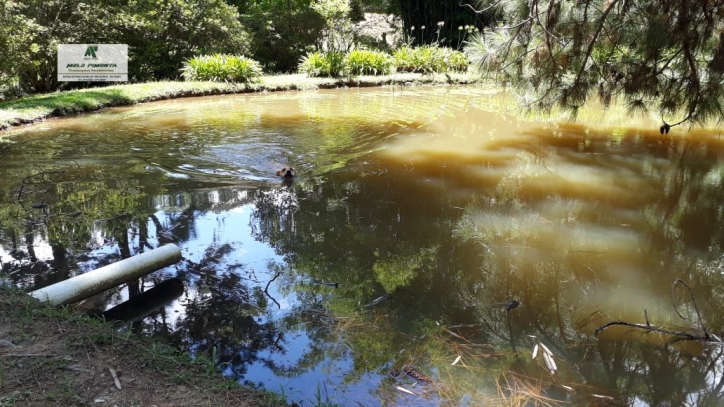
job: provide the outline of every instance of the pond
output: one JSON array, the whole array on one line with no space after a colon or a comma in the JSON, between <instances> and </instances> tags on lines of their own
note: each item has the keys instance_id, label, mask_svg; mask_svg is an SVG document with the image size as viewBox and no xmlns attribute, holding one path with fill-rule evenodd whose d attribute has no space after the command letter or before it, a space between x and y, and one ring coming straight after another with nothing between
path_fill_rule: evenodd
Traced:
<instances>
[{"instance_id":1,"label":"pond","mask_svg":"<svg viewBox=\"0 0 724 407\"><path fill-rule=\"evenodd\" d=\"M283 394L290 401L309 406L326 402L344 405L504 405L534 403L557 405L718 405L723 395L722 347L716 343L723 330L724 200L724 142L717 132L679 130L662 136L656 122L607 123L592 125L527 121L500 112L506 97L481 87L400 87L204 97L153 103L42 123L6 133L0 140L0 258L4 282L29 291L172 242L182 248L182 262L77 304L78 312L102 312L175 277L184 283L180 289L166 289L156 307L131 318L125 330L164 339L194 354L214 358L221 372L243 383ZM298 178L283 182L273 172L287 164L296 167ZM616 320L639 326L615 325L596 330Z\"/></svg>"}]
</instances>

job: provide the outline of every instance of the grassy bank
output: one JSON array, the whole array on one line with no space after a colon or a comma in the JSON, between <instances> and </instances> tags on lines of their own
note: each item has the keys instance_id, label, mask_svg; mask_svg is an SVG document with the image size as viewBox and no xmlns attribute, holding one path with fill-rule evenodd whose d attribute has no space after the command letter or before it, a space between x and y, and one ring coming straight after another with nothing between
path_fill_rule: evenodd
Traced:
<instances>
[{"instance_id":1,"label":"grassy bank","mask_svg":"<svg viewBox=\"0 0 724 407\"><path fill-rule=\"evenodd\" d=\"M75 314L66 309L58 309L43 305L19 291L0 286L0 406L152 406L278 406L284 403L277 397L241 387L234 381L222 378L210 361L194 361L168 346L121 333L108 323ZM110 370L114 371L118 379L117 385Z\"/></svg>"},{"instance_id":2,"label":"grassy bank","mask_svg":"<svg viewBox=\"0 0 724 407\"><path fill-rule=\"evenodd\" d=\"M326 89L344 87L367 87L393 85L430 84L466 84L477 80L474 75L458 74L427 75L406 73L386 76L363 76L351 78L310 78L302 74L289 75L263 76L259 82L247 84L204 82L159 82L119 85L38 95L15 100L0 102L0 131L13 126L37 122L48 118L98 110L109 107L130 105L140 103L182 97L270 91Z\"/></svg>"}]
</instances>

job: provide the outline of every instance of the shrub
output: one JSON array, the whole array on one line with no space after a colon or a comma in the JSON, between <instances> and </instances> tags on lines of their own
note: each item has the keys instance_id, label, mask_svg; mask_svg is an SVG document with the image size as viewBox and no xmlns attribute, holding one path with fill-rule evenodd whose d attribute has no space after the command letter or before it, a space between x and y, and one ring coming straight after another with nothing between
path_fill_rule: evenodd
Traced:
<instances>
[{"instance_id":1,"label":"shrub","mask_svg":"<svg viewBox=\"0 0 724 407\"><path fill-rule=\"evenodd\" d=\"M388 54L379 51L361 50L356 50L347 54L344 60L345 72L351 75L385 75L391 73L392 63L392 59Z\"/></svg>"},{"instance_id":2,"label":"shrub","mask_svg":"<svg viewBox=\"0 0 724 407\"><path fill-rule=\"evenodd\" d=\"M344 70L344 54L337 52L327 52L325 53L317 51L306 55L299 64L299 71L305 73L311 77L337 77L342 75Z\"/></svg>"},{"instance_id":3,"label":"shrub","mask_svg":"<svg viewBox=\"0 0 724 407\"><path fill-rule=\"evenodd\" d=\"M470 63L465 54L461 51L455 50L448 48L443 48L445 53L445 65L448 71L459 72L463 73L467 71L469 67Z\"/></svg>"},{"instance_id":4,"label":"shrub","mask_svg":"<svg viewBox=\"0 0 724 407\"><path fill-rule=\"evenodd\" d=\"M393 52L393 58L396 71L401 72L416 72L418 68L415 59L413 48L406 46L398 49Z\"/></svg>"},{"instance_id":5,"label":"shrub","mask_svg":"<svg viewBox=\"0 0 724 407\"><path fill-rule=\"evenodd\" d=\"M408 47L403 47L395 51L393 55L395 65L398 72L438 73L451 71L460 72L466 71L469 64L465 55L461 52L447 48L428 45L414 48Z\"/></svg>"},{"instance_id":6,"label":"shrub","mask_svg":"<svg viewBox=\"0 0 724 407\"><path fill-rule=\"evenodd\" d=\"M241 56L218 54L208 55L197 56L189 59L184 62L182 70L182 75L186 81L249 82L261 76L262 72L261 66L257 61Z\"/></svg>"}]
</instances>

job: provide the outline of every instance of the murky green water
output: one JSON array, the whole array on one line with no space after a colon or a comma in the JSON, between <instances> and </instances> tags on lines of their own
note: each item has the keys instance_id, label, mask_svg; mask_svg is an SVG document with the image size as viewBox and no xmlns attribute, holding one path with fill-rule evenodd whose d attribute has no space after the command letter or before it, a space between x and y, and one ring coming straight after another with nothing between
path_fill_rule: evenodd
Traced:
<instances>
[{"instance_id":1,"label":"murky green water","mask_svg":"<svg viewBox=\"0 0 724 407\"><path fill-rule=\"evenodd\" d=\"M167 304L130 325L136 332L163 337L193 352L217 356L220 370L240 381L284 393L290 402L314 403L320 398L345 405L516 405L531 402L578 405L720 405L724 383L721 346L689 338L722 336L722 278L724 141L709 131L659 135L655 122L648 128L603 128L521 122L490 110L501 97L478 88L400 88L214 97L161 102L46 123L10 133L0 140L0 258L6 282L31 290L173 241L183 248L183 262L79 304L78 309L102 311L176 276L184 282L184 289L164 300ZM618 320L680 332L679 337L616 324L595 336L597 327ZM282 183L273 172L288 163L300 173L294 183ZM406 365L415 367L411 374L391 375ZM522 304L506 311L512 299Z\"/></svg>"}]
</instances>

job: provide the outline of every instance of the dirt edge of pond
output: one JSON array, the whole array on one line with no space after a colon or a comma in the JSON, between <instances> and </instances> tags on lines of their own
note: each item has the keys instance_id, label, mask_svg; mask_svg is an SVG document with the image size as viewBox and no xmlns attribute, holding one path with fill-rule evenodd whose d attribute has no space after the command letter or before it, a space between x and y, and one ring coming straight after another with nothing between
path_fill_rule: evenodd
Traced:
<instances>
[{"instance_id":1,"label":"dirt edge of pond","mask_svg":"<svg viewBox=\"0 0 724 407\"><path fill-rule=\"evenodd\" d=\"M0 286L0 406L121 406L283 406L284 402L281 397L243 387L232 380L223 378L209 361L194 361L169 346L120 332L107 323L74 313L65 308L54 308L40 303L18 290Z\"/></svg>"},{"instance_id":2,"label":"dirt edge of pond","mask_svg":"<svg viewBox=\"0 0 724 407\"><path fill-rule=\"evenodd\" d=\"M458 73L440 74L401 73L387 76L364 76L349 78L311 78L301 74L264 76L260 81L252 83L186 82L172 81L116 85L51 93L0 102L0 132L19 126L36 124L48 119L101 110L110 107L125 106L162 100L190 97L229 94L285 91L303 91L323 89L372 87L411 87L423 85L463 85L481 82L479 75Z\"/></svg>"}]
</instances>

